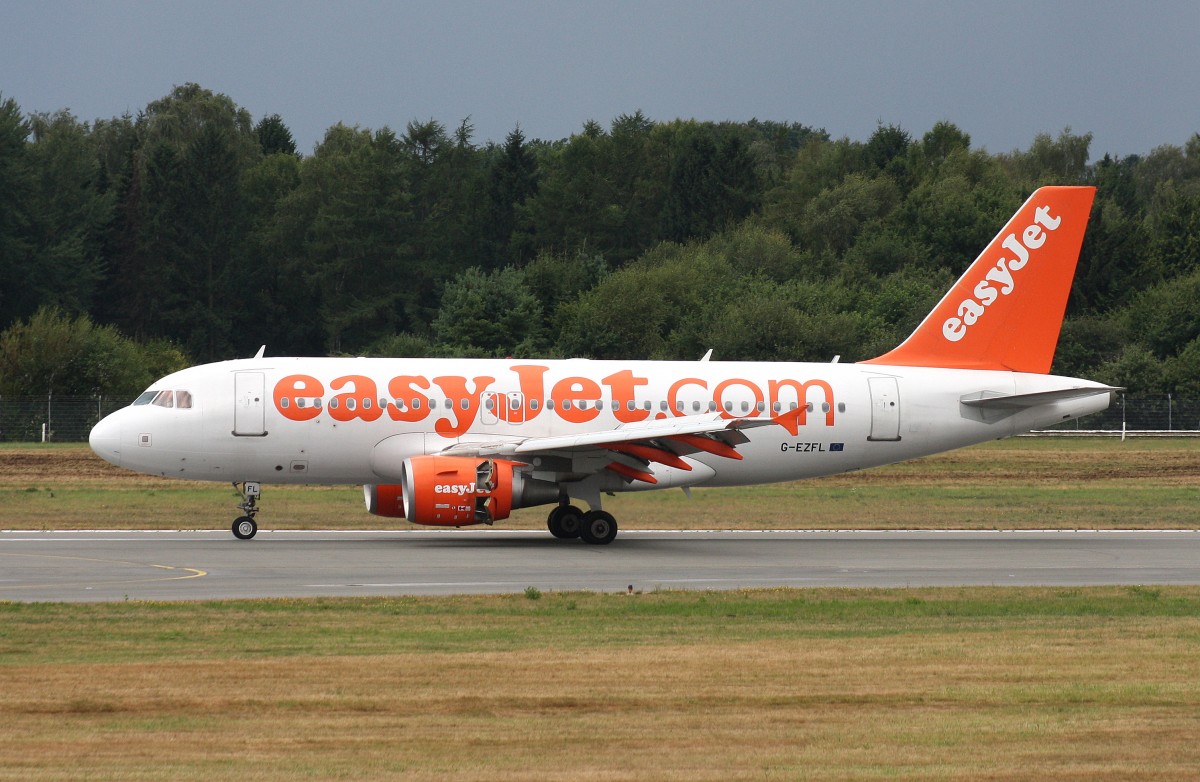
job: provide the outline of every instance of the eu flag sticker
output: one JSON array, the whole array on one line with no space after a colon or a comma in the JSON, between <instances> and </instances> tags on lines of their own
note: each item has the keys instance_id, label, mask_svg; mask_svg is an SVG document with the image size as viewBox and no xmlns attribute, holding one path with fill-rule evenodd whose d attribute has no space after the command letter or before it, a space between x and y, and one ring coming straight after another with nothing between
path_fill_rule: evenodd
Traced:
<instances>
[{"instance_id":1,"label":"eu flag sticker","mask_svg":"<svg viewBox=\"0 0 1200 782\"><path fill-rule=\"evenodd\" d=\"M829 448L830 452L844 452L844 443L831 443Z\"/></svg>"}]
</instances>

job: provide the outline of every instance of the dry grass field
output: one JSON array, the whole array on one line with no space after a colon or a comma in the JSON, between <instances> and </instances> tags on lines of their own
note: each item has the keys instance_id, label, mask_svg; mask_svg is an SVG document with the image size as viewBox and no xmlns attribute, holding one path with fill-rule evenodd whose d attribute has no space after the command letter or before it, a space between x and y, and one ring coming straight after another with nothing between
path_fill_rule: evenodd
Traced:
<instances>
[{"instance_id":1,"label":"dry grass field","mask_svg":"<svg viewBox=\"0 0 1200 782\"><path fill-rule=\"evenodd\" d=\"M199 604L0 605L0 780L280 780L313 779L495 780L953 779L958 780L1192 780L1200 767L1200 591L1196 588L1069 589L816 590L721 593L567 594L491 597L231 602Z\"/></svg>"},{"instance_id":2,"label":"dry grass field","mask_svg":"<svg viewBox=\"0 0 1200 782\"><path fill-rule=\"evenodd\" d=\"M607 503L625 529L1004 528L1200 528L1200 439L1017 438L868 471L803 482L727 489L697 489L690 501L678 490L621 495ZM158 528L173 529L224 528L234 519L238 495L230 485L169 480L138 475L106 464L83 446L6 445L0 448L0 529ZM339 529L408 527L403 520L374 518L365 513L360 487L265 487L259 523L265 529ZM502 525L513 528L543 528L545 508L520 510Z\"/></svg>"}]
</instances>

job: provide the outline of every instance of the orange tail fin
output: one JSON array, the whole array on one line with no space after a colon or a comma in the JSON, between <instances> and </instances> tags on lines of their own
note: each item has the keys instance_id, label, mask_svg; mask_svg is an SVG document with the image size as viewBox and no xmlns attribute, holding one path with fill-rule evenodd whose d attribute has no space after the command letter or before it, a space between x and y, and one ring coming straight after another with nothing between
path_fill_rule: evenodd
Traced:
<instances>
[{"instance_id":1,"label":"orange tail fin","mask_svg":"<svg viewBox=\"0 0 1200 782\"><path fill-rule=\"evenodd\" d=\"M907 340L890 352L862 364L1005 370L1045 374L1049 372L1094 195L1095 187L1042 187L1031 196Z\"/></svg>"}]
</instances>

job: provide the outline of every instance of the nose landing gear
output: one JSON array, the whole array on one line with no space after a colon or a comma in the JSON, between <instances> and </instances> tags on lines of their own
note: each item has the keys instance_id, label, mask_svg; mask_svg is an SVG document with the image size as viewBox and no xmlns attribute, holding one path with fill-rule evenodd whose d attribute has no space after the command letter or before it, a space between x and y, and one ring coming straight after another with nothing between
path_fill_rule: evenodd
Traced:
<instances>
[{"instance_id":1,"label":"nose landing gear","mask_svg":"<svg viewBox=\"0 0 1200 782\"><path fill-rule=\"evenodd\" d=\"M246 514L234 520L231 530L236 538L244 540L254 537L258 528L254 518L258 511L257 502L261 492L260 483L247 481L242 484L243 502L237 506Z\"/></svg>"}]
</instances>

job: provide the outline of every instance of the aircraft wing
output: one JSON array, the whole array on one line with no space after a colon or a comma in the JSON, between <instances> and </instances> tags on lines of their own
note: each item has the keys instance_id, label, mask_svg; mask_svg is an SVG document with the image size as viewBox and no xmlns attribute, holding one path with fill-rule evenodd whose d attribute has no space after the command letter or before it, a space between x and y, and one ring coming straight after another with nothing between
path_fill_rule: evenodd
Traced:
<instances>
[{"instance_id":1,"label":"aircraft wing","mask_svg":"<svg viewBox=\"0 0 1200 782\"><path fill-rule=\"evenodd\" d=\"M693 467L680 457L702 452L732 459L742 459L736 448L749 440L743 430L780 423L772 418L743 418L727 419L717 412L623 424L612 429L569 435L459 442L442 450L439 455L506 458L520 461L538 456L560 465L557 472L583 475L607 469L627 479L657 483L650 469L651 462L690 471Z\"/></svg>"}]
</instances>

